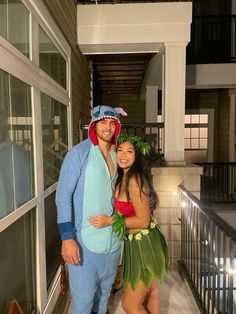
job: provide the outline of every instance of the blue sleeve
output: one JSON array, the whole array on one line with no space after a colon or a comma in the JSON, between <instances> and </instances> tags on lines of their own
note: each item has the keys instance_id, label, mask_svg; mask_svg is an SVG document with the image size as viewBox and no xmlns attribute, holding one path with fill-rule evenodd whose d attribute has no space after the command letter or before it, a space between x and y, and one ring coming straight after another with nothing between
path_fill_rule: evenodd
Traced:
<instances>
[{"instance_id":1,"label":"blue sleeve","mask_svg":"<svg viewBox=\"0 0 236 314\"><path fill-rule=\"evenodd\" d=\"M73 194L80 176L80 169L81 163L77 149L73 149L69 152L68 152L63 162L60 173L59 180L57 186L56 195L57 215L57 219L59 231L61 235L61 239L65 240L74 238L75 234L75 230L74 225L72 220L73 198Z\"/></svg>"}]
</instances>

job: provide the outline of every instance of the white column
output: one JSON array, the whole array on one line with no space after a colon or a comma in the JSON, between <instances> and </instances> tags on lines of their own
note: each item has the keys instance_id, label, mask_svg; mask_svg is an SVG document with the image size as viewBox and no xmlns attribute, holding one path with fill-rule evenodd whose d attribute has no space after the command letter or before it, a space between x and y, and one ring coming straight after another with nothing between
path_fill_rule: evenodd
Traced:
<instances>
[{"instance_id":1,"label":"white column","mask_svg":"<svg viewBox=\"0 0 236 314\"><path fill-rule=\"evenodd\" d=\"M164 154L167 164L172 165L178 165L185 164L184 155L184 126L185 104L185 92L186 60L186 43L165 43L164 66L164 124L165 122L164 131Z\"/></svg>"},{"instance_id":2,"label":"white column","mask_svg":"<svg viewBox=\"0 0 236 314\"><path fill-rule=\"evenodd\" d=\"M235 139L236 123L235 119L236 111L236 107L235 109L236 103L236 90L234 89L230 90L229 89L230 103L229 124L229 162L235 162Z\"/></svg>"}]
</instances>

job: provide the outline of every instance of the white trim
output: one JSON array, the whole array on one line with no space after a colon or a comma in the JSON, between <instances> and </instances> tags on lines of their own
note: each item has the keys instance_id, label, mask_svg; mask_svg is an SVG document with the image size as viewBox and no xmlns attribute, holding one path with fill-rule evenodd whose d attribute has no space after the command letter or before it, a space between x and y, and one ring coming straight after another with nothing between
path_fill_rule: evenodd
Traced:
<instances>
[{"instance_id":1,"label":"white trim","mask_svg":"<svg viewBox=\"0 0 236 314\"><path fill-rule=\"evenodd\" d=\"M54 192L55 192L57 184L58 183L56 183L52 185L44 191L44 198L46 198Z\"/></svg>"},{"instance_id":2,"label":"white trim","mask_svg":"<svg viewBox=\"0 0 236 314\"><path fill-rule=\"evenodd\" d=\"M34 128L33 132L34 144L35 167L34 171L35 175L35 190L38 197L38 201L36 209L36 288L37 302L37 306L41 314L47 303L47 294L46 271L46 254L45 250L46 246L45 241L45 219L44 196L44 184L43 161L43 155L42 132L41 109L41 98L40 91L33 87L33 122Z\"/></svg>"},{"instance_id":3,"label":"white trim","mask_svg":"<svg viewBox=\"0 0 236 314\"><path fill-rule=\"evenodd\" d=\"M31 12L32 12L39 23L46 31L47 34L59 50L64 56L69 55L70 55L70 47L60 30L55 22L49 13L42 1L34 0L21 0ZM56 42L54 38L58 39L57 40Z\"/></svg>"},{"instance_id":4,"label":"white trim","mask_svg":"<svg viewBox=\"0 0 236 314\"><path fill-rule=\"evenodd\" d=\"M52 313L58 298L60 293L60 268L59 268L54 278L51 286L49 290L49 292L48 301L46 306L43 312L41 313L46 314L50 314Z\"/></svg>"},{"instance_id":5,"label":"white trim","mask_svg":"<svg viewBox=\"0 0 236 314\"><path fill-rule=\"evenodd\" d=\"M26 203L12 212L8 215L0 220L0 233L14 223L28 212L34 208L37 204L37 198L34 197L34 198L30 200Z\"/></svg>"},{"instance_id":6,"label":"white trim","mask_svg":"<svg viewBox=\"0 0 236 314\"><path fill-rule=\"evenodd\" d=\"M33 63L19 51L14 47L10 43L0 36L0 68L19 79L30 85L35 87L39 89L44 93L53 98L66 105L70 104L69 103L69 99L68 92L59 84L38 67L40 66Z\"/></svg>"}]
</instances>

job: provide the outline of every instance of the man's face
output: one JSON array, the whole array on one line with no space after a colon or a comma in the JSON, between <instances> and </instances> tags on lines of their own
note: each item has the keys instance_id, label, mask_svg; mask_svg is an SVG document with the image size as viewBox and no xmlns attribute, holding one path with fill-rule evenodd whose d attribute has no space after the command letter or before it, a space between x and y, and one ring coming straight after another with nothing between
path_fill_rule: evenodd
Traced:
<instances>
[{"instance_id":1,"label":"man's face","mask_svg":"<svg viewBox=\"0 0 236 314\"><path fill-rule=\"evenodd\" d=\"M115 120L111 118L105 118L101 120L100 120L97 122L95 127L96 133L98 140L99 140L110 143L111 142L114 135L115 134L116 124Z\"/></svg>"}]
</instances>

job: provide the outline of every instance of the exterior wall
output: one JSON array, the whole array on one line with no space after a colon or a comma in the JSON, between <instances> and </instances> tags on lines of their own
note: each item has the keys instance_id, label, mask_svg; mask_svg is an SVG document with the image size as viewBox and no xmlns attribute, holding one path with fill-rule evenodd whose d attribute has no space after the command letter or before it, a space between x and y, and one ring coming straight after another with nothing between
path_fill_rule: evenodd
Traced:
<instances>
[{"instance_id":1,"label":"exterior wall","mask_svg":"<svg viewBox=\"0 0 236 314\"><path fill-rule=\"evenodd\" d=\"M218 161L224 162L228 162L229 160L229 127L230 123L229 110L230 110L229 103L229 97L227 92L225 91L219 93L219 105L218 126Z\"/></svg>"},{"instance_id":2,"label":"exterior wall","mask_svg":"<svg viewBox=\"0 0 236 314\"><path fill-rule=\"evenodd\" d=\"M77 23L76 19L77 17L76 13L77 7L75 0L52 0L54 1L47 0L43 0L49 11L52 16L57 23L68 42L71 47L72 89L72 97L73 137L73 144L77 144L79 135L78 130L78 124L81 117L85 122L90 120L90 103L91 99L90 92L90 73L87 59L82 54L77 43L76 25Z\"/></svg>"},{"instance_id":3,"label":"exterior wall","mask_svg":"<svg viewBox=\"0 0 236 314\"><path fill-rule=\"evenodd\" d=\"M154 211L154 215L157 219L161 229L165 236L168 244L170 259L170 266L175 269L177 268L178 262L181 256L181 223L179 219L180 217L181 204L180 195L178 191L178 185L182 184L187 189L198 198L200 198L200 175L202 172L202 168L197 166L190 167L168 167L152 168L153 182L154 186L159 198L159 207Z\"/></svg>"},{"instance_id":4,"label":"exterior wall","mask_svg":"<svg viewBox=\"0 0 236 314\"><path fill-rule=\"evenodd\" d=\"M141 101L139 98L139 95L121 95L117 94L115 95L103 95L103 103L106 104L116 107L121 107L127 112L128 116L126 117L122 117L121 120L124 123L135 123L133 124L140 123L145 123L145 101Z\"/></svg>"}]
</instances>

